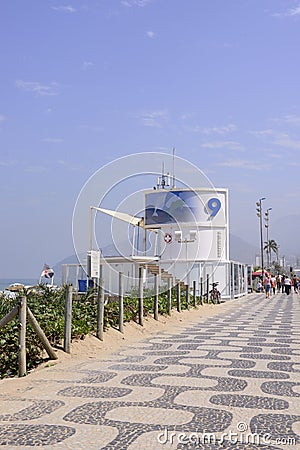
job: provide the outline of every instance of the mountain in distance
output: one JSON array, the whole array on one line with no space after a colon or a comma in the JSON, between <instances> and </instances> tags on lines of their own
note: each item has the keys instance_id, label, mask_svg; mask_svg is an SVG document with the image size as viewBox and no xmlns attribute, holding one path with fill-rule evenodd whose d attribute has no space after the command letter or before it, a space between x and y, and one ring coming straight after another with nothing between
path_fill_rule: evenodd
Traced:
<instances>
[{"instance_id":1,"label":"mountain in distance","mask_svg":"<svg viewBox=\"0 0 300 450\"><path fill-rule=\"evenodd\" d=\"M257 254L259 254L259 249L255 246L247 242L241 238L235 235L230 233L229 238L229 254L230 260L247 264L255 264L255 259Z\"/></svg>"},{"instance_id":2,"label":"mountain in distance","mask_svg":"<svg viewBox=\"0 0 300 450\"><path fill-rule=\"evenodd\" d=\"M61 284L62 282L62 277L63 265L65 265L78 264L78 260L77 255L73 254L56 263L53 267L54 273L54 284Z\"/></svg>"}]
</instances>

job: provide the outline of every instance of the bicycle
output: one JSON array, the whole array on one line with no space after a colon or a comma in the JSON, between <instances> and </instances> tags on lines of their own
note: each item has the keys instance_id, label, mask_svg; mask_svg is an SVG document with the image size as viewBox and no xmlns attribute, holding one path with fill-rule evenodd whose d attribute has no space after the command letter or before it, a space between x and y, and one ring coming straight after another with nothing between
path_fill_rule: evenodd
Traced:
<instances>
[{"instance_id":1,"label":"bicycle","mask_svg":"<svg viewBox=\"0 0 300 450\"><path fill-rule=\"evenodd\" d=\"M221 297L221 293L220 292L217 288L219 282L213 282L212 284L211 282L212 288L213 289L209 292L210 296L210 301L214 304L220 304Z\"/></svg>"}]
</instances>

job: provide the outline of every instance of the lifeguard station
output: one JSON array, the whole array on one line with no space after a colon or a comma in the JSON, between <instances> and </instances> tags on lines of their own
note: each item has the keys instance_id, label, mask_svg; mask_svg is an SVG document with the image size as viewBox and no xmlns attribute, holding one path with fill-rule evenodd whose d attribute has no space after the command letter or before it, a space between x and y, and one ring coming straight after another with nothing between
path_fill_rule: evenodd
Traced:
<instances>
[{"instance_id":1,"label":"lifeguard station","mask_svg":"<svg viewBox=\"0 0 300 450\"><path fill-rule=\"evenodd\" d=\"M105 283L105 289L108 294L118 294L118 273L123 272L126 293L136 292L140 270L142 268L145 288L152 288L155 274L159 275L160 290L164 290L169 279L173 284L182 283L189 287L194 286L197 296L203 291L203 285L211 287L212 283L217 282L223 299L237 297L247 293L247 265L229 260L228 190L224 188L197 187L193 188L176 188L175 179L162 171L155 186L150 190L143 190L143 206L137 217L125 211L119 211L96 206L90 206L90 245L85 269L89 278L97 281L100 275L100 266ZM127 251L112 255L106 254L101 250L94 250L92 242L92 211L109 216L115 221L125 222L127 229L121 233L128 236ZM65 274L63 282L69 278Z\"/></svg>"}]
</instances>

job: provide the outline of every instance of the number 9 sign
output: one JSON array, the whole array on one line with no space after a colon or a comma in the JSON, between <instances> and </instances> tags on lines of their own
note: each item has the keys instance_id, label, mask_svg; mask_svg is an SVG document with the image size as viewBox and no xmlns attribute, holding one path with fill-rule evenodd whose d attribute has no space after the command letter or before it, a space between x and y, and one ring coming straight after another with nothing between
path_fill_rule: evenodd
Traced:
<instances>
[{"instance_id":1,"label":"number 9 sign","mask_svg":"<svg viewBox=\"0 0 300 450\"><path fill-rule=\"evenodd\" d=\"M221 207L221 203L219 199L217 198L210 198L207 203L207 208L206 206L209 215L209 219L210 219L216 216L218 213Z\"/></svg>"}]
</instances>

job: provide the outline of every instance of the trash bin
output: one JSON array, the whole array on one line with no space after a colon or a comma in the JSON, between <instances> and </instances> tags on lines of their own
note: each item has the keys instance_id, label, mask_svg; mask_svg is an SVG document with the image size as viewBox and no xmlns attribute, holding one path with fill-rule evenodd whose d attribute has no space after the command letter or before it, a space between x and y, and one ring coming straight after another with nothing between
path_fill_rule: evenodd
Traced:
<instances>
[{"instance_id":1,"label":"trash bin","mask_svg":"<svg viewBox=\"0 0 300 450\"><path fill-rule=\"evenodd\" d=\"M78 292L80 292L82 293L87 291L87 280L85 279L79 279L78 282ZM89 279L88 285L89 289L95 288L94 287L94 283L92 279Z\"/></svg>"},{"instance_id":2,"label":"trash bin","mask_svg":"<svg viewBox=\"0 0 300 450\"><path fill-rule=\"evenodd\" d=\"M87 280L83 279L79 279L78 282L78 292L86 292L87 290Z\"/></svg>"}]
</instances>

